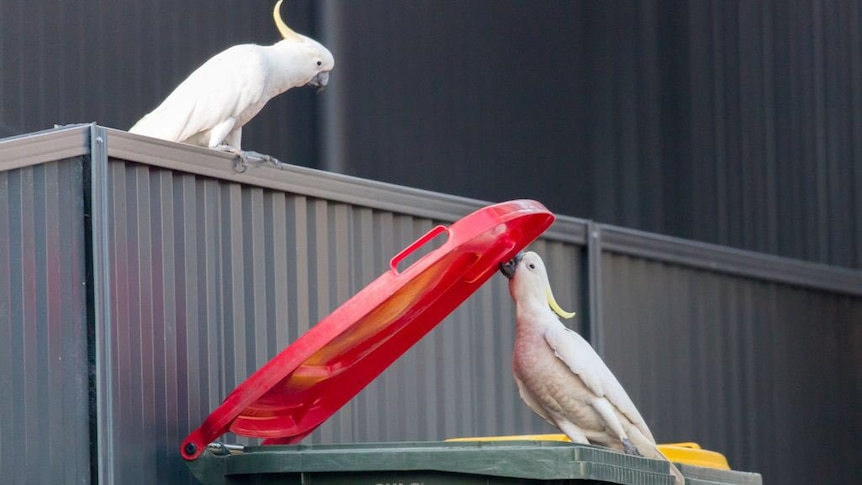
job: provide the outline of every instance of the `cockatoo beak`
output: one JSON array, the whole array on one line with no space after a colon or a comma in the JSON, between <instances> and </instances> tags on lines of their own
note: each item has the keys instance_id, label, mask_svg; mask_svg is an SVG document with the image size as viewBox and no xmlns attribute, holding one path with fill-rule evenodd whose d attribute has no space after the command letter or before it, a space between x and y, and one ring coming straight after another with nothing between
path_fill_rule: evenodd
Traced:
<instances>
[{"instance_id":1,"label":"cockatoo beak","mask_svg":"<svg viewBox=\"0 0 862 485\"><path fill-rule=\"evenodd\" d=\"M506 262L499 263L499 268L501 272L506 278L510 280L513 278L518 264L524 256L524 252L520 252L512 259Z\"/></svg>"},{"instance_id":2,"label":"cockatoo beak","mask_svg":"<svg viewBox=\"0 0 862 485\"><path fill-rule=\"evenodd\" d=\"M555 299L550 286L546 287L546 295L547 301L551 309L558 315L562 318L567 319L573 318L576 314L573 312L568 312L562 309L558 304Z\"/></svg>"},{"instance_id":3,"label":"cockatoo beak","mask_svg":"<svg viewBox=\"0 0 862 485\"><path fill-rule=\"evenodd\" d=\"M320 72L311 79L307 84L308 85L317 88L317 92L322 91L326 86L328 84L329 74L328 72Z\"/></svg>"}]
</instances>

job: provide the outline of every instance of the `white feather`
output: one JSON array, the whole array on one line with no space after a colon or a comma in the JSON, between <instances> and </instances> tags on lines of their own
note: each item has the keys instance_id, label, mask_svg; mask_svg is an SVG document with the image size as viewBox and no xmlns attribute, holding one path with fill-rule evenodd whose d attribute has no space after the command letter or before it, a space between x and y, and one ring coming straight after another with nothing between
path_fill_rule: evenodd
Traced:
<instances>
[{"instance_id":1,"label":"white feather","mask_svg":"<svg viewBox=\"0 0 862 485\"><path fill-rule=\"evenodd\" d=\"M535 252L527 252L517 264L510 280L510 292L515 303L517 328L513 356L513 371L520 395L529 408L565 433L573 442L598 444L620 450L633 447L642 455L658 459L665 459L656 447L653 436L641 415L620 383L588 342L578 334L563 325L548 305L549 283L545 267L540 257ZM670 468L678 484L684 483L681 473L671 464Z\"/></svg>"},{"instance_id":2,"label":"white feather","mask_svg":"<svg viewBox=\"0 0 862 485\"><path fill-rule=\"evenodd\" d=\"M563 361L570 370L581 379L592 394L597 397L604 397L650 440L654 439L643 418L622 386L593 348L582 336L567 328L557 321L558 325L550 325L544 335L548 344L558 358Z\"/></svg>"},{"instance_id":3,"label":"white feather","mask_svg":"<svg viewBox=\"0 0 862 485\"><path fill-rule=\"evenodd\" d=\"M211 147L227 144L239 150L242 127L259 112L270 99L291 88L305 85L316 79L326 79L334 64L333 56L324 46L309 38L298 34L270 46L246 44L231 47L215 55L188 76L159 106L136 123L129 131L135 133L162 139Z\"/></svg>"}]
</instances>

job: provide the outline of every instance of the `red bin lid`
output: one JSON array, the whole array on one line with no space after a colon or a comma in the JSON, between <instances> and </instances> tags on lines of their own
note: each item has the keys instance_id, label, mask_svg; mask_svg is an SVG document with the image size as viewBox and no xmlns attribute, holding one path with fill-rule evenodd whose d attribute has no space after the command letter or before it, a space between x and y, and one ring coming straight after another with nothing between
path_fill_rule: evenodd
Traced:
<instances>
[{"instance_id":1,"label":"red bin lid","mask_svg":"<svg viewBox=\"0 0 862 485\"><path fill-rule=\"evenodd\" d=\"M393 257L388 270L297 339L238 386L181 444L181 453L186 460L196 459L209 443L229 431L243 436L265 438L264 444L288 444L298 442L324 422L467 298L495 273L500 262L509 260L546 230L554 222L554 215L538 202L530 200L515 200L485 207L448 226L438 226ZM431 240L444 233L449 236L441 246L427 253L403 271L399 271L398 264Z\"/></svg>"}]
</instances>

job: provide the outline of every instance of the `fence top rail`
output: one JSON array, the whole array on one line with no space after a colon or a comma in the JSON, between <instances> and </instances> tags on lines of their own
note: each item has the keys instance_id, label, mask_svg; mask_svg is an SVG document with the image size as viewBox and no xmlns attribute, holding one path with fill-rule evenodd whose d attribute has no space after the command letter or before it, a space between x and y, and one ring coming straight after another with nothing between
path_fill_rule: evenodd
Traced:
<instances>
[{"instance_id":1,"label":"fence top rail","mask_svg":"<svg viewBox=\"0 0 862 485\"><path fill-rule=\"evenodd\" d=\"M603 251L733 275L858 296L862 296L862 271L794 259L707 243L678 238L597 223L598 238Z\"/></svg>"},{"instance_id":2,"label":"fence top rail","mask_svg":"<svg viewBox=\"0 0 862 485\"><path fill-rule=\"evenodd\" d=\"M110 128L104 129L107 157L277 190L446 222L452 222L488 204L488 202L291 165L276 168L272 164L252 162L244 167L238 166L233 155L199 147L158 140ZM602 251L615 253L744 277L862 296L862 271L819 264L602 224L566 216L559 216L553 226L543 234L542 238L582 246L597 242ZM64 126L0 140L0 172L62 159L90 154L90 135L95 123Z\"/></svg>"},{"instance_id":3,"label":"fence top rail","mask_svg":"<svg viewBox=\"0 0 862 485\"><path fill-rule=\"evenodd\" d=\"M236 156L200 147L185 145L158 140L117 130L108 130L108 153L109 157L203 175L298 194L441 221L451 222L492 203L484 201L329 172L287 164L278 167L266 162L251 162L245 166L238 165ZM572 218L559 218L556 222L542 237L581 245L585 244L586 221Z\"/></svg>"},{"instance_id":4,"label":"fence top rail","mask_svg":"<svg viewBox=\"0 0 862 485\"><path fill-rule=\"evenodd\" d=\"M85 155L89 154L89 139L90 125L69 125L47 130L0 139L0 172L12 170L23 167Z\"/></svg>"}]
</instances>

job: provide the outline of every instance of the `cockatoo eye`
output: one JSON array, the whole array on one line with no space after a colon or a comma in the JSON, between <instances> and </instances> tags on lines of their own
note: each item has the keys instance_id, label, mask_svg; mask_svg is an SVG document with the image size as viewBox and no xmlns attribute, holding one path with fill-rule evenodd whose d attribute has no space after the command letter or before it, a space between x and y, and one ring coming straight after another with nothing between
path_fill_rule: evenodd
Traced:
<instances>
[{"instance_id":1,"label":"cockatoo eye","mask_svg":"<svg viewBox=\"0 0 862 485\"><path fill-rule=\"evenodd\" d=\"M528 265L529 269L535 269L536 267L537 266L533 263L529 263Z\"/></svg>"},{"instance_id":2,"label":"cockatoo eye","mask_svg":"<svg viewBox=\"0 0 862 485\"><path fill-rule=\"evenodd\" d=\"M318 60L316 64L318 65L316 66L320 66L322 65L322 61Z\"/></svg>"}]
</instances>

